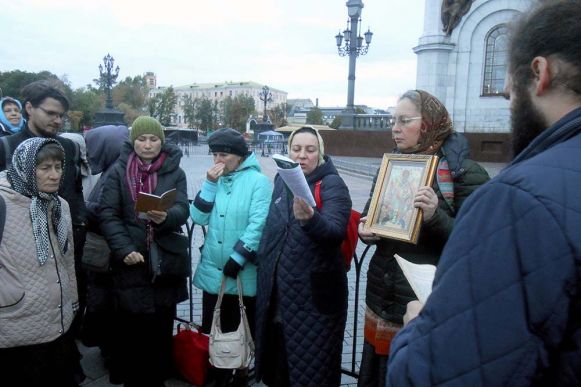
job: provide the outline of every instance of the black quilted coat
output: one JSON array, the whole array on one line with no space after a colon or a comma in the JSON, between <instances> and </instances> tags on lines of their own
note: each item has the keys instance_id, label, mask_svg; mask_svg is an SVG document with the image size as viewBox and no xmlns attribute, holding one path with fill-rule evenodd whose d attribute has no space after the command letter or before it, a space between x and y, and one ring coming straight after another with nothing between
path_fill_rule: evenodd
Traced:
<instances>
[{"instance_id":1,"label":"black quilted coat","mask_svg":"<svg viewBox=\"0 0 581 387\"><path fill-rule=\"evenodd\" d=\"M128 189L125 174L128 157L133 150L132 143L124 142L118 162L113 166L103 189L101 201L100 226L112 252L111 265L114 284L116 305L118 309L130 313L154 313L158 306L169 306L187 299L186 279L161 279L152 284L148 264L127 265L123 264L123 258L132 251L137 251L148 257L146 245L146 234L145 223L136 219L134 208L135 204ZM185 172L179 167L182 152L174 145L165 143L161 151L169 153L158 173L158 183L153 193L159 195L172 188L177 188L176 203L167 212L167 218L162 224L152 226L158 235L180 230L189 215Z\"/></svg>"},{"instance_id":2,"label":"black quilted coat","mask_svg":"<svg viewBox=\"0 0 581 387\"><path fill-rule=\"evenodd\" d=\"M402 324L402 318L405 312L407 303L417 298L414 293L394 258L395 253L417 264L428 264L437 265L444 246L452 230L456 214L468 196L481 185L490 179L488 174L479 164L468 158L469 147L466 138L458 133L453 133L446 141L438 154L439 158L448 160L450 172L453 178L454 190L454 200L452 204L445 200L440 189L437 177L432 186L438 197L438 207L433 217L421 227L419 239L416 245L389 239L381 239L377 244L377 249L370 262L367 275L366 304L375 313L383 319L398 324ZM375 184L374 180L369 199L362 214L367 214Z\"/></svg>"},{"instance_id":3,"label":"black quilted coat","mask_svg":"<svg viewBox=\"0 0 581 387\"><path fill-rule=\"evenodd\" d=\"M258 255L257 323L256 328L256 372L259 379L263 373L262 365L265 355L267 325L272 323L272 303L276 301L282 322L291 386L338 386L340 382L341 357L347 310L347 281L343 259L339 247L345 234L351 206L349 191L330 160L326 157L326 162L306 177L312 192L316 182L322 179L321 188L322 207L307 224L302 225L293 217L292 200L281 178L276 176L271 204Z\"/></svg>"}]
</instances>

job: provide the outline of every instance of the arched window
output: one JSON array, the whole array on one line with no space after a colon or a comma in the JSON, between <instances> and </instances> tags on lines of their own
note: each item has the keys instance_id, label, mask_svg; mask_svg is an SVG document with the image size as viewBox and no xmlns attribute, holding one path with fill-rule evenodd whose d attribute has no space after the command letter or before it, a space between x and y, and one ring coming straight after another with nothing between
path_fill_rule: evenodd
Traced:
<instances>
[{"instance_id":1,"label":"arched window","mask_svg":"<svg viewBox=\"0 0 581 387\"><path fill-rule=\"evenodd\" d=\"M504 25L498 25L489 32L486 38L486 45L483 82L482 91L482 96L496 96L503 95L505 78L508 60L508 28Z\"/></svg>"}]
</instances>

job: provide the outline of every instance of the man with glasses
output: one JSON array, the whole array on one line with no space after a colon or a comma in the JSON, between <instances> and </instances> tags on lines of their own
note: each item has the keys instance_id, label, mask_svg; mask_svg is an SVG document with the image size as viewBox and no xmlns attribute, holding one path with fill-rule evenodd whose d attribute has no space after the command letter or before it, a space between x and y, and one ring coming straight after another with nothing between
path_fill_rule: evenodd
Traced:
<instances>
[{"instance_id":1,"label":"man with glasses","mask_svg":"<svg viewBox=\"0 0 581 387\"><path fill-rule=\"evenodd\" d=\"M538 7L524 16L512 29L506 90L510 103L514 159L498 176L474 192L461 209L438 265L432 293L418 315L419 302L409 302L404 322L412 320L392 341L387 386L581 386L581 161L581 29L579 25L581 0L540 1Z\"/></svg>"},{"instance_id":2,"label":"man with glasses","mask_svg":"<svg viewBox=\"0 0 581 387\"><path fill-rule=\"evenodd\" d=\"M23 101L23 114L27 121L25 127L18 133L0 139L0 171L4 170L11 164L12 154L19 144L32 137L53 137L61 144L65 151L65 169L58 194L69 203L73 226L75 250L75 263L79 292L80 312L73 328L78 329L84 305L85 295L85 283L80 264L85 238L85 227L86 209L83 196L82 181L80 170L81 161L78 146L73 141L57 135L58 130L62 127L65 115L69 107L69 102L63 93L45 81L38 81L27 85L22 89Z\"/></svg>"}]
</instances>

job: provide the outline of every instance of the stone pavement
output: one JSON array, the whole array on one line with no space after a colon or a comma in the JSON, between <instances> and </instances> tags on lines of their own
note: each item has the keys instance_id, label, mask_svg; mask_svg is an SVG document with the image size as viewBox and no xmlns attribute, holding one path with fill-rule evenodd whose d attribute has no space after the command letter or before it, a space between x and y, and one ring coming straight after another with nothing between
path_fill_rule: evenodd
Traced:
<instances>
[{"instance_id":1,"label":"stone pavement","mask_svg":"<svg viewBox=\"0 0 581 387\"><path fill-rule=\"evenodd\" d=\"M360 364L363 335L364 302L368 262L374 251L372 246L364 257L361 269L358 307L355 311L356 270L354 262L348 274L349 288L349 305L346 330L344 338L343 361L343 369L357 372ZM361 212L368 198L373 176L382 159L335 157L336 164L356 167L339 171L349 188L354 208ZM212 164L212 158L207 151L207 145L193 148L182 160L181 166L186 173L188 181L188 192L190 199L194 198L205 178L205 172ZM98 348L87 348L79 345L84 357L82 362L87 378L83 385L93 387L104 387L115 386L109 383L107 370L104 366ZM192 291L193 310L190 312L189 301L184 302L178 306L178 317L190 321L201 323L201 291L194 287ZM192 247L192 261L194 271L200 255L198 249L203 243L203 236L200 228L195 226ZM259 157L263 172L272 179L276 173L275 163L268 157ZM182 387L191 385L181 380L173 379L166 382L167 387ZM496 175L502 166L501 164L483 164L491 175ZM356 379L344 374L342 380L342 386L356 386ZM360 258L365 248L364 243L358 243L357 254ZM352 369L352 357L355 352L355 367ZM355 316L357 316L357 329L355 332ZM355 337L357 346L352 345ZM258 386L263 384L254 384Z\"/></svg>"}]
</instances>

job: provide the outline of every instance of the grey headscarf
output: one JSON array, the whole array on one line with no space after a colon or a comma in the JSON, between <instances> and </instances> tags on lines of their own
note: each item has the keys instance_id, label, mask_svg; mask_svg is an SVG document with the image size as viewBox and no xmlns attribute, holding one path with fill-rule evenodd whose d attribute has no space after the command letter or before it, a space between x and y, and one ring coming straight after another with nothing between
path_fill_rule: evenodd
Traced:
<instances>
[{"instance_id":1,"label":"grey headscarf","mask_svg":"<svg viewBox=\"0 0 581 387\"><path fill-rule=\"evenodd\" d=\"M49 205L52 203L51 211L53 227L57 234L59 248L63 255L68 249L67 237L68 233L68 227L62 216L60 200L57 193L47 193L38 191L36 176L37 156L40 149L47 144L54 143L64 150L57 140L50 138L35 137L26 140L17 147L12 158L12 163L6 173L13 190L32 199L30 206L30 212L38 259L42 266L51 256L50 251L51 247L49 235L48 218Z\"/></svg>"}]
</instances>

